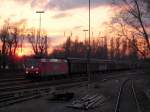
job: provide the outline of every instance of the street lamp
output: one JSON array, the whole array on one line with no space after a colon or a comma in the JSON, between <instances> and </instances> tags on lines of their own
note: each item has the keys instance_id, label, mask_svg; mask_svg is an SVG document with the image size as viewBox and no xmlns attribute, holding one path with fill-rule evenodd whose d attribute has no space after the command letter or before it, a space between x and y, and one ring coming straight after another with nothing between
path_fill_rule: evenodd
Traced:
<instances>
[{"instance_id":1,"label":"street lamp","mask_svg":"<svg viewBox=\"0 0 150 112\"><path fill-rule=\"evenodd\" d=\"M40 44L41 40L41 14L45 12L43 11L37 11L35 12L39 14L39 29L37 39L36 50L37 48L37 44L39 44L40 46L41 42ZM46 51L47 45L47 37L45 37L45 54L47 54L47 49Z\"/></svg>"},{"instance_id":2,"label":"street lamp","mask_svg":"<svg viewBox=\"0 0 150 112\"><path fill-rule=\"evenodd\" d=\"M39 21L39 37L40 39L41 31L41 14L45 12L43 11L36 11L36 13L40 14Z\"/></svg>"},{"instance_id":3,"label":"street lamp","mask_svg":"<svg viewBox=\"0 0 150 112\"><path fill-rule=\"evenodd\" d=\"M83 30L82 30L85 34L85 41L86 39L86 32L89 30L85 29Z\"/></svg>"}]
</instances>

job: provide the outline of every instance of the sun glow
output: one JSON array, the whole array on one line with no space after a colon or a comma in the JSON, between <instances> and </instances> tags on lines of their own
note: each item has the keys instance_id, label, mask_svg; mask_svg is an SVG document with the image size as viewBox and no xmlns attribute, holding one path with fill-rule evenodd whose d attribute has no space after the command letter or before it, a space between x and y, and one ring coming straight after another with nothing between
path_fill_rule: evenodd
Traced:
<instances>
[{"instance_id":1,"label":"sun glow","mask_svg":"<svg viewBox=\"0 0 150 112\"><path fill-rule=\"evenodd\" d=\"M27 48L23 47L25 48L18 48L16 52L16 56L20 57L32 55L33 54L32 49L33 48L25 47Z\"/></svg>"},{"instance_id":2,"label":"sun glow","mask_svg":"<svg viewBox=\"0 0 150 112\"><path fill-rule=\"evenodd\" d=\"M16 52L16 55L19 57L23 57L26 53L20 48L18 48Z\"/></svg>"},{"instance_id":3,"label":"sun glow","mask_svg":"<svg viewBox=\"0 0 150 112\"><path fill-rule=\"evenodd\" d=\"M22 57L24 55L23 52L18 52L17 55L18 57Z\"/></svg>"}]
</instances>

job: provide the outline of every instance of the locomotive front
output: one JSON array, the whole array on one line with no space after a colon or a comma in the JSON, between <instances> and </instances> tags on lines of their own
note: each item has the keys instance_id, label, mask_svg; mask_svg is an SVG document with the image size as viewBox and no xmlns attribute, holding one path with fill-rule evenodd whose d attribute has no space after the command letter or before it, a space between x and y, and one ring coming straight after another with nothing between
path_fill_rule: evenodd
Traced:
<instances>
[{"instance_id":1,"label":"locomotive front","mask_svg":"<svg viewBox=\"0 0 150 112\"><path fill-rule=\"evenodd\" d=\"M35 59L30 59L26 60L24 64L25 64L25 71L26 77L33 76L39 76L40 72L39 64L39 60Z\"/></svg>"},{"instance_id":2,"label":"locomotive front","mask_svg":"<svg viewBox=\"0 0 150 112\"><path fill-rule=\"evenodd\" d=\"M55 59L29 59L25 61L25 71L26 77L45 77L47 76L54 77L58 76L56 77L67 76L68 74L68 64L67 60Z\"/></svg>"}]
</instances>

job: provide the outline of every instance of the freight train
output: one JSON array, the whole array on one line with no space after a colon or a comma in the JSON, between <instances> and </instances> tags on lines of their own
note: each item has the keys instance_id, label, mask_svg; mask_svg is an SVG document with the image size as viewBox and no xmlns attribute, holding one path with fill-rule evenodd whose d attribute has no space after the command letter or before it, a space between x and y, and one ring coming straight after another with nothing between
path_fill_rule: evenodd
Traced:
<instances>
[{"instance_id":1,"label":"freight train","mask_svg":"<svg viewBox=\"0 0 150 112\"><path fill-rule=\"evenodd\" d=\"M88 59L73 58L70 58L66 59L29 59L25 60L24 64L25 66L25 73L26 77L35 76L39 77L52 76L64 76L68 77L76 74L85 74L88 72L94 73L99 72L113 71L120 70L125 70L135 68L132 64L128 62L107 60L94 59L86 60Z\"/></svg>"}]
</instances>

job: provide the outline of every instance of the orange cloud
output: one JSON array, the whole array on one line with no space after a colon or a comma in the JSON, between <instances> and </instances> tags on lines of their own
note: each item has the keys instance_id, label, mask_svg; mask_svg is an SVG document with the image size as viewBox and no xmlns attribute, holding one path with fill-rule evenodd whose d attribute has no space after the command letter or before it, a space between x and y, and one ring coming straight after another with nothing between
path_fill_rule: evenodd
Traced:
<instances>
[{"instance_id":1,"label":"orange cloud","mask_svg":"<svg viewBox=\"0 0 150 112\"><path fill-rule=\"evenodd\" d=\"M59 14L55 14L55 15L51 17L54 19L58 19L66 17L71 16L71 14L65 13L57 13Z\"/></svg>"}]
</instances>

